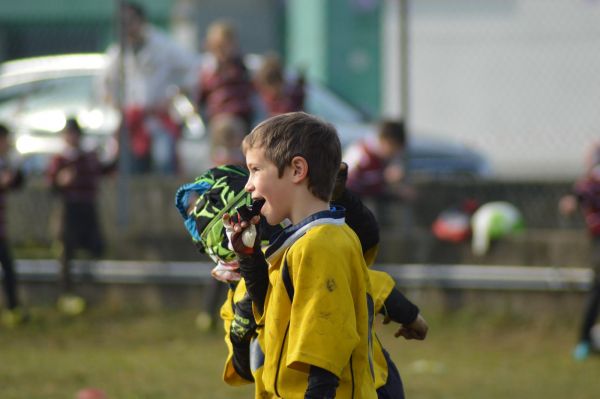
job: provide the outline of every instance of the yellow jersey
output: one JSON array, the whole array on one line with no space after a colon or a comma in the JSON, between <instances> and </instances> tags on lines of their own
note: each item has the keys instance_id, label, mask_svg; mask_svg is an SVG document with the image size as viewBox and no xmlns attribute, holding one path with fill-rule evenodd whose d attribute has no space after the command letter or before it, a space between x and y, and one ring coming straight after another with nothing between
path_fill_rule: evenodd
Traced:
<instances>
[{"instance_id":1,"label":"yellow jersey","mask_svg":"<svg viewBox=\"0 0 600 399\"><path fill-rule=\"evenodd\" d=\"M336 375L340 379L335 398L377 398L374 380L373 347L371 330L374 308L367 271L359 240L350 227L345 224L342 211L332 210L317 213L299 224L286 228L266 251L269 268L270 283L265 302L264 312L257 324L264 324L264 331L258 336L265 355L261 378L266 391L275 397L290 399L303 398L307 387L309 369L311 365L322 368ZM294 288L292 303L280 274L285 262Z\"/></svg>"}]
</instances>

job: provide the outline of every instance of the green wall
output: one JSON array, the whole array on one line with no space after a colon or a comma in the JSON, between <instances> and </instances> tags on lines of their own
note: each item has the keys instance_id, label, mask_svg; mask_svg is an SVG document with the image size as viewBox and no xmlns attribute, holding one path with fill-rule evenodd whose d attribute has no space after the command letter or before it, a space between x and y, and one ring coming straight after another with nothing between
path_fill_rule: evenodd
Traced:
<instances>
[{"instance_id":1,"label":"green wall","mask_svg":"<svg viewBox=\"0 0 600 399\"><path fill-rule=\"evenodd\" d=\"M328 60L327 53L328 45L327 41L328 29L326 25L327 21L327 7L322 6L325 2L322 0L293 0L288 2L287 15L287 31L286 35L287 41L286 47L287 61L290 66L297 68L303 68L307 71L309 79L314 79L325 82L328 80Z\"/></svg>"},{"instance_id":2,"label":"green wall","mask_svg":"<svg viewBox=\"0 0 600 399\"><path fill-rule=\"evenodd\" d=\"M381 9L379 0L363 6L357 0L290 0L288 4L287 17L288 26L286 51L288 64L292 66L306 66L309 78L322 82L353 104L375 116L379 115L380 105L380 17Z\"/></svg>"},{"instance_id":3,"label":"green wall","mask_svg":"<svg viewBox=\"0 0 600 399\"><path fill-rule=\"evenodd\" d=\"M114 27L115 11L117 2L113 0L0 0L0 61L10 59L41 55L69 52L88 52L103 51L114 39ZM171 7L175 0L140 0L136 2L145 7L150 20L160 26L167 26L171 16Z\"/></svg>"},{"instance_id":4,"label":"green wall","mask_svg":"<svg viewBox=\"0 0 600 399\"><path fill-rule=\"evenodd\" d=\"M0 21L5 22L47 22L59 20L67 20L75 22L77 20L103 19L112 18L117 2L114 0L0 0ZM136 3L145 7L149 17L153 20L165 21L169 19L171 7L175 0L137 0Z\"/></svg>"}]
</instances>

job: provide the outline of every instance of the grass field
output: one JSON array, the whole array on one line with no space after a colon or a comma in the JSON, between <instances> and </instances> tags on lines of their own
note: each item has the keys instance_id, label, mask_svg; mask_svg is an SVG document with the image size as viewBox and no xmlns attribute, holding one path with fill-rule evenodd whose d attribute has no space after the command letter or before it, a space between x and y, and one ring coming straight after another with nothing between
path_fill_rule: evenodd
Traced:
<instances>
[{"instance_id":1,"label":"grass field","mask_svg":"<svg viewBox=\"0 0 600 399\"><path fill-rule=\"evenodd\" d=\"M220 333L202 334L195 329L193 322L195 313L190 310L164 313L94 309L76 319L68 319L47 308L35 309L33 322L14 330L0 329L0 399L70 399L81 387L92 386L103 388L112 399L141 398L153 399L164 398L187 399L196 398L252 398L251 387L230 388L221 381L221 371L225 350ZM393 338L393 330L386 326L379 327L379 335L400 369L408 398L431 399L454 398L459 399L542 398L596 399L600 397L600 355L578 364L570 356L575 334L573 324L548 320L529 320L502 315L487 315L462 312L450 315L430 314L428 318L431 328L429 338L423 342L410 342Z\"/></svg>"}]
</instances>

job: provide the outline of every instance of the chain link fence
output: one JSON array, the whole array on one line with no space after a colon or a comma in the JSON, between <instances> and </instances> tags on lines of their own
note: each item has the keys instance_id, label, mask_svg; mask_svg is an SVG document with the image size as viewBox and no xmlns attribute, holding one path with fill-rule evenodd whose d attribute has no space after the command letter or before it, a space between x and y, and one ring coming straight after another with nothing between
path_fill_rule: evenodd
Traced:
<instances>
[{"instance_id":1,"label":"chain link fence","mask_svg":"<svg viewBox=\"0 0 600 399\"><path fill-rule=\"evenodd\" d=\"M585 158L590 146L600 138L600 115L596 108L600 101L600 81L596 72L600 66L600 25L596 23L600 14L600 2L592 0L518 0L501 2L492 0L473 1L459 0L450 1L426 0L409 2L411 122L416 131L430 132L466 143L484 154L490 161L496 176L501 179L542 179L552 181L572 179L583 172Z\"/></svg>"}]
</instances>

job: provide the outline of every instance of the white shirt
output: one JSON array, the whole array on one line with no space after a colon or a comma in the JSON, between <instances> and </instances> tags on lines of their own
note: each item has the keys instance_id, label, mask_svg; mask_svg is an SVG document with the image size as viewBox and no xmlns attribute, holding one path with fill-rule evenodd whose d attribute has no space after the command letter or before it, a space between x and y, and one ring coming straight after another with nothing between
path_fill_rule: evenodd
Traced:
<instances>
[{"instance_id":1,"label":"white shirt","mask_svg":"<svg viewBox=\"0 0 600 399\"><path fill-rule=\"evenodd\" d=\"M163 105L172 94L175 87L182 87L195 90L199 78L198 57L183 48L167 35L151 26L146 26L145 31L145 43L139 50L135 51L130 47L125 48L123 64L125 77L124 98L124 106L150 107ZM103 78L103 89L114 104L118 95L120 49L118 45L112 45L107 52L108 62Z\"/></svg>"}]
</instances>

